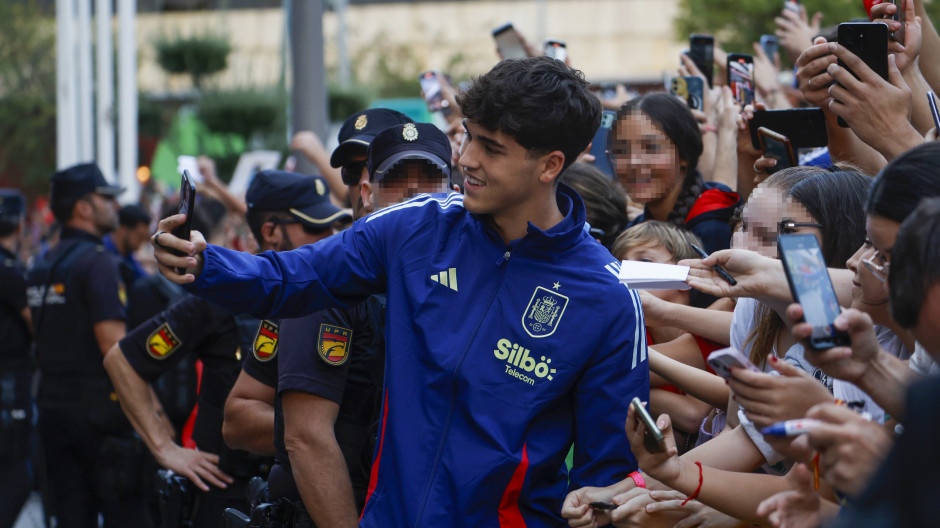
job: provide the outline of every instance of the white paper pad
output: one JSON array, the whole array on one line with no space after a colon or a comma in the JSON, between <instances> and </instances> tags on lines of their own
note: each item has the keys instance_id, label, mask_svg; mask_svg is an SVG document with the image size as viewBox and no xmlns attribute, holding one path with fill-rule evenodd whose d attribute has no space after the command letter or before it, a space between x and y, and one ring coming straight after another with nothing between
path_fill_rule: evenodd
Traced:
<instances>
[{"instance_id":1,"label":"white paper pad","mask_svg":"<svg viewBox=\"0 0 940 528\"><path fill-rule=\"evenodd\" d=\"M622 261L620 270L619 281L634 289L654 290L663 289L687 290L691 287L685 282L691 269L687 266L634 261Z\"/></svg>"}]
</instances>

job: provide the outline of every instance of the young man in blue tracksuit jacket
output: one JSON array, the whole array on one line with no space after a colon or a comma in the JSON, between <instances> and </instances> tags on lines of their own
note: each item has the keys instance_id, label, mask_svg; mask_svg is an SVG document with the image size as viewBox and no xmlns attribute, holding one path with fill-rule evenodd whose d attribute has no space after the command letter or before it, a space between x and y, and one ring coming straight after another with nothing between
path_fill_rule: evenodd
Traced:
<instances>
[{"instance_id":1,"label":"young man in blue tracksuit jacket","mask_svg":"<svg viewBox=\"0 0 940 528\"><path fill-rule=\"evenodd\" d=\"M465 195L425 195L376 213L337 236L292 252L253 255L207 246L197 232L188 243L167 233L182 220L179 216L164 219L153 239L160 270L175 282L234 311L280 317L298 316L331 306L351 306L373 293L387 292L386 383L378 445L361 526L414 526L533 527L561 525L561 504L569 488L611 485L637 469L623 430L629 401L635 396L648 399L649 377L640 300L617 281L618 261L584 232L585 206L574 191L555 182L558 175L585 149L599 124L600 106L579 74L555 59L542 57L503 61L459 96L466 132L459 162L465 175ZM327 353L348 337L335 334L312 353ZM574 444L574 465L566 476L564 458ZM188 267L186 275L177 275L172 266ZM186 256L174 256L167 248L181 250Z\"/></svg>"}]
</instances>

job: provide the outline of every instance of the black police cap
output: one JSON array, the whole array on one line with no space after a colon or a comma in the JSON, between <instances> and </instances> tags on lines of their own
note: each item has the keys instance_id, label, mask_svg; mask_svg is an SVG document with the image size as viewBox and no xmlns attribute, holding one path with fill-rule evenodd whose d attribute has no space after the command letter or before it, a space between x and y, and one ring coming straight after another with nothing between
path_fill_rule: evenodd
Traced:
<instances>
[{"instance_id":1,"label":"black police cap","mask_svg":"<svg viewBox=\"0 0 940 528\"><path fill-rule=\"evenodd\" d=\"M26 208L25 199L19 190L10 188L0 189L0 223L17 224L24 215Z\"/></svg>"},{"instance_id":2,"label":"black police cap","mask_svg":"<svg viewBox=\"0 0 940 528\"><path fill-rule=\"evenodd\" d=\"M433 124L423 123L409 123L391 127L379 133L373 140L369 148L368 167L371 180L378 182L388 174L390 170L405 160L427 160L440 170L445 179L449 178L451 171L451 156L452 152L450 142L446 135Z\"/></svg>"},{"instance_id":3,"label":"black police cap","mask_svg":"<svg viewBox=\"0 0 940 528\"><path fill-rule=\"evenodd\" d=\"M107 182L98 166L94 162L75 165L57 172L50 178L51 188L51 205L64 205L75 202L86 195L93 193L114 197L122 193L125 189L121 187L112 185Z\"/></svg>"},{"instance_id":4,"label":"black police cap","mask_svg":"<svg viewBox=\"0 0 940 528\"><path fill-rule=\"evenodd\" d=\"M249 212L264 211L282 211L290 214L304 223L317 228L325 226L342 219L349 218L350 214L332 204L328 185L325 179L320 176L311 176L276 170L259 171L253 179L246 192L246 200Z\"/></svg>"},{"instance_id":5,"label":"black police cap","mask_svg":"<svg viewBox=\"0 0 940 528\"><path fill-rule=\"evenodd\" d=\"M343 124L338 135L339 145L332 153L330 161L332 167L339 167L347 163L354 152L366 149L377 134L387 128L395 125L413 122L411 118L397 111L383 108L374 108L353 114Z\"/></svg>"}]
</instances>

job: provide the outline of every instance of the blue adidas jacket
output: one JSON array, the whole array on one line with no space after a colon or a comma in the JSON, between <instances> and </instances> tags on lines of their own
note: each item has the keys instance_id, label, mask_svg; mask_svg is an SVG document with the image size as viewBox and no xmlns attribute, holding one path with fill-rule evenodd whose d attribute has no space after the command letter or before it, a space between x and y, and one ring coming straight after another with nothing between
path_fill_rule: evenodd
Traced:
<instances>
[{"instance_id":1,"label":"blue adidas jacket","mask_svg":"<svg viewBox=\"0 0 940 528\"><path fill-rule=\"evenodd\" d=\"M558 203L566 219L544 233L530 224L527 236L506 245L482 218L463 209L461 194L420 196L357 221L352 228L318 243L289 252L267 252L257 256L210 246L205 253L205 268L190 290L235 311L268 317L294 317L330 306L354 304L373 293L388 291L386 380L382 421L369 493L360 524L365 527L534 527L563 525L560 510L567 491L587 485L604 486L620 480L637 467L623 430L629 401L635 396L648 400L649 377L640 298L617 281L618 262L583 231L585 212L580 196L559 184ZM566 476L564 458L574 443L574 465Z\"/></svg>"}]
</instances>

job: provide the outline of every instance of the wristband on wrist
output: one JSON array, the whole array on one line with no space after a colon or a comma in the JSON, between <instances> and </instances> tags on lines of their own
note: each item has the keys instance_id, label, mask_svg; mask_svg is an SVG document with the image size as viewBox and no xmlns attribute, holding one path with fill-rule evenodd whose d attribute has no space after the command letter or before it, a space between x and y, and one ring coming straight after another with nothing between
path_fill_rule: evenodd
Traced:
<instances>
[{"instance_id":1,"label":"wristband on wrist","mask_svg":"<svg viewBox=\"0 0 940 528\"><path fill-rule=\"evenodd\" d=\"M703 481L703 469L701 464L698 460L694 464L698 466L699 472L699 479L698 486L693 493L684 500L680 505L680 507L685 506L689 502L697 498L701 490L702 485Z\"/></svg>"},{"instance_id":2,"label":"wristband on wrist","mask_svg":"<svg viewBox=\"0 0 940 528\"><path fill-rule=\"evenodd\" d=\"M644 479L639 471L634 471L628 475L635 483L638 488L642 488L646 489L647 487Z\"/></svg>"}]
</instances>

